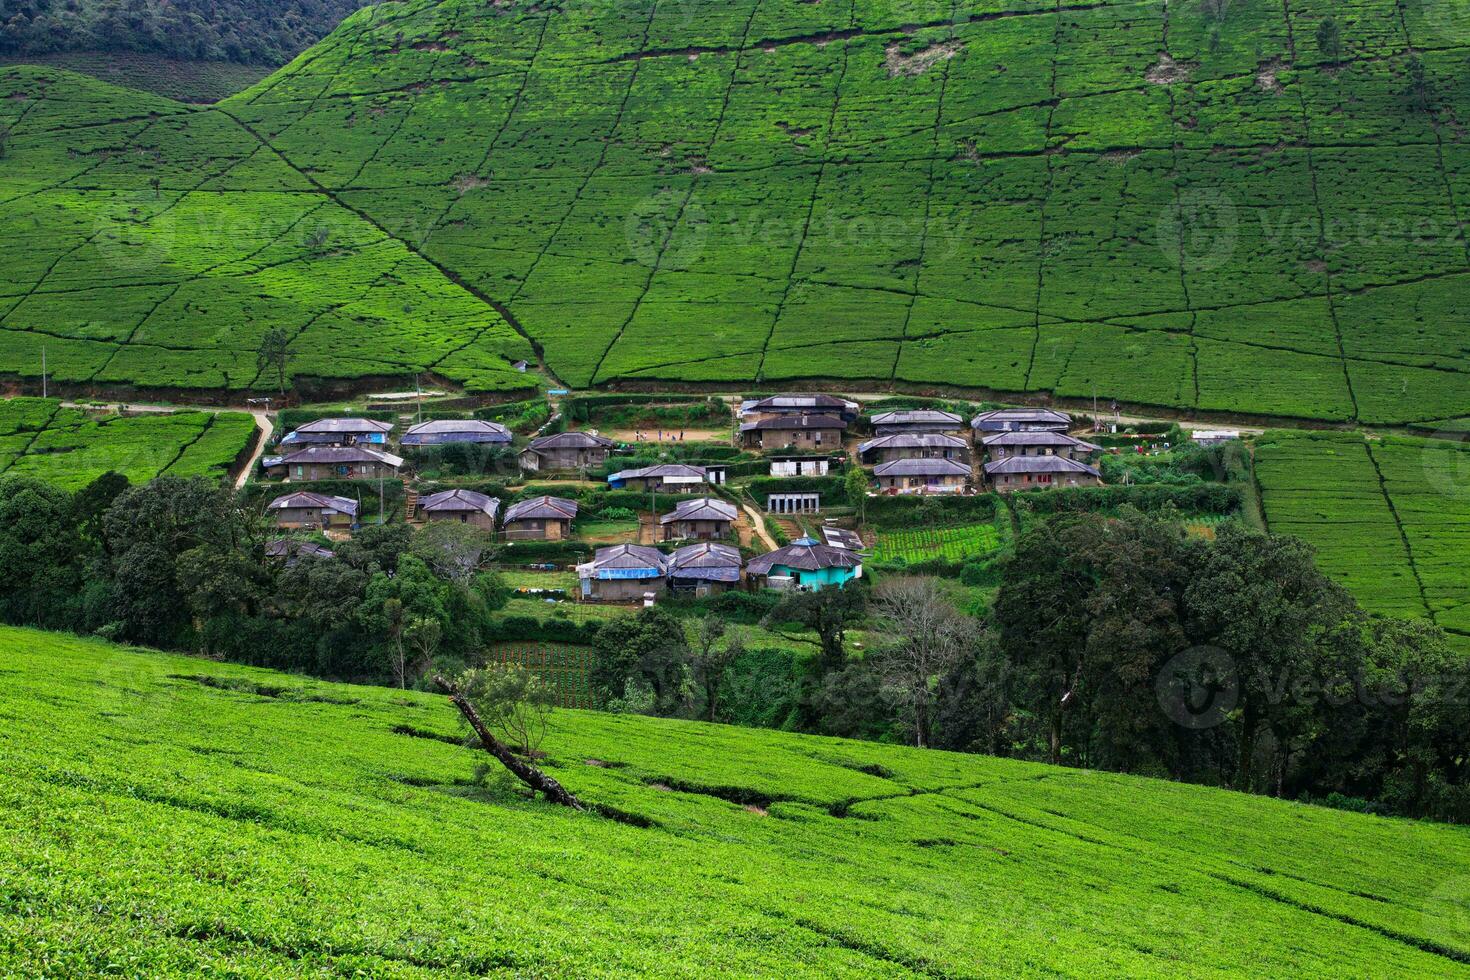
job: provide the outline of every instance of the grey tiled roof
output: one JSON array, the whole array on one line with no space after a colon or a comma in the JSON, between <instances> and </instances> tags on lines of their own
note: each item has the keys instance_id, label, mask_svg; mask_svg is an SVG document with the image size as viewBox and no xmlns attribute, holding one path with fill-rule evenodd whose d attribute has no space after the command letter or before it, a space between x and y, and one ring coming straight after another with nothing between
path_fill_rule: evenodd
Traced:
<instances>
[{"instance_id":1,"label":"grey tiled roof","mask_svg":"<svg viewBox=\"0 0 1470 980\"><path fill-rule=\"evenodd\" d=\"M680 502L673 512L662 515L660 519L662 524L684 521L702 520L707 521L733 521L737 519L738 513L735 505L719 499L704 497Z\"/></svg>"},{"instance_id":2,"label":"grey tiled roof","mask_svg":"<svg viewBox=\"0 0 1470 980\"><path fill-rule=\"evenodd\" d=\"M575 520L578 513L578 502L568 499L544 495L519 501L509 506L505 512L504 522L508 524L516 521L538 519L563 520Z\"/></svg>"},{"instance_id":3,"label":"grey tiled roof","mask_svg":"<svg viewBox=\"0 0 1470 980\"><path fill-rule=\"evenodd\" d=\"M907 476L969 476L971 472L970 467L956 461L941 458L931 459L910 458L895 460L878 465L874 470L875 476L882 477Z\"/></svg>"},{"instance_id":4,"label":"grey tiled roof","mask_svg":"<svg viewBox=\"0 0 1470 980\"><path fill-rule=\"evenodd\" d=\"M864 454L879 449L927 448L937 448L963 450L968 445L964 439L954 436L941 434L901 433L876 438L866 441L859 446L859 452Z\"/></svg>"},{"instance_id":5,"label":"grey tiled roof","mask_svg":"<svg viewBox=\"0 0 1470 980\"><path fill-rule=\"evenodd\" d=\"M280 463L287 466L308 463L324 463L381 462L394 468L401 467L404 459L388 453L359 446L344 447L312 446L281 458Z\"/></svg>"},{"instance_id":6,"label":"grey tiled roof","mask_svg":"<svg viewBox=\"0 0 1470 980\"><path fill-rule=\"evenodd\" d=\"M752 575L767 575L777 565L804 571L814 571L826 568L854 568L861 565L861 559L851 551L820 544L809 538L802 538L784 547L752 559L747 565L747 571Z\"/></svg>"},{"instance_id":7,"label":"grey tiled roof","mask_svg":"<svg viewBox=\"0 0 1470 980\"><path fill-rule=\"evenodd\" d=\"M1089 474L1100 479L1101 475L1097 469L1081 462L1053 455L1047 456L1011 456L1002 460L986 463L984 469L987 475L1055 474L1062 473Z\"/></svg>"},{"instance_id":8,"label":"grey tiled roof","mask_svg":"<svg viewBox=\"0 0 1470 980\"><path fill-rule=\"evenodd\" d=\"M537 438L530 443L530 448L534 450L555 449L576 449L609 448L615 445L612 439L580 431L567 431Z\"/></svg>"},{"instance_id":9,"label":"grey tiled roof","mask_svg":"<svg viewBox=\"0 0 1470 980\"><path fill-rule=\"evenodd\" d=\"M343 434L366 433L389 433L394 427L392 423L369 419L355 418L330 418L317 420L300 425L295 431L305 433L338 433Z\"/></svg>"},{"instance_id":10,"label":"grey tiled roof","mask_svg":"<svg viewBox=\"0 0 1470 980\"><path fill-rule=\"evenodd\" d=\"M500 501L487 495L466 489L455 488L426 496L420 500L419 507L426 512L448 512L471 511L481 512L494 517L498 509Z\"/></svg>"},{"instance_id":11,"label":"grey tiled roof","mask_svg":"<svg viewBox=\"0 0 1470 980\"><path fill-rule=\"evenodd\" d=\"M847 425L842 419L829 415L820 414L816 415L795 415L767 418L741 424L740 431L831 429L845 430Z\"/></svg>"},{"instance_id":12,"label":"grey tiled roof","mask_svg":"<svg viewBox=\"0 0 1470 980\"><path fill-rule=\"evenodd\" d=\"M669 556L668 573L672 578L686 578L716 581L734 582L739 580L743 563L739 549L730 545L714 542L704 542L677 549Z\"/></svg>"},{"instance_id":13,"label":"grey tiled roof","mask_svg":"<svg viewBox=\"0 0 1470 980\"><path fill-rule=\"evenodd\" d=\"M944 411L923 409L925 410L902 410L879 413L873 416L871 422L873 426L915 424L935 424L961 426L965 423L960 415Z\"/></svg>"},{"instance_id":14,"label":"grey tiled roof","mask_svg":"<svg viewBox=\"0 0 1470 980\"><path fill-rule=\"evenodd\" d=\"M290 509L315 508L335 510L350 516L355 516L358 509L357 502L349 498L337 496L331 496L305 491L300 491L278 497L271 501L267 509L271 510Z\"/></svg>"},{"instance_id":15,"label":"grey tiled roof","mask_svg":"<svg viewBox=\"0 0 1470 980\"><path fill-rule=\"evenodd\" d=\"M1009 431L986 437L982 440L983 445L988 448L995 446L1040 446L1081 448L1090 451L1102 451L1100 447L1063 433L1048 431Z\"/></svg>"}]
</instances>

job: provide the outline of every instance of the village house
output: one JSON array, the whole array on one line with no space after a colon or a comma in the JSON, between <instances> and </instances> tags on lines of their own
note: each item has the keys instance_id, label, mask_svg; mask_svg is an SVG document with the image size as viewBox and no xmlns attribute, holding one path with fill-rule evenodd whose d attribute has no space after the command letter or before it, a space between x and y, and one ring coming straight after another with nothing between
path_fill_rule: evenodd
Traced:
<instances>
[{"instance_id":1,"label":"village house","mask_svg":"<svg viewBox=\"0 0 1470 980\"><path fill-rule=\"evenodd\" d=\"M636 469L624 470L610 475L607 480L611 488L672 493L684 493L695 492L716 481L712 479L710 470L702 466L672 463Z\"/></svg>"},{"instance_id":2,"label":"village house","mask_svg":"<svg viewBox=\"0 0 1470 980\"><path fill-rule=\"evenodd\" d=\"M291 481L307 481L341 479L374 479L395 477L403 463L401 458L388 453L359 446L311 446L288 455L262 459L262 465L270 476Z\"/></svg>"},{"instance_id":3,"label":"village house","mask_svg":"<svg viewBox=\"0 0 1470 980\"><path fill-rule=\"evenodd\" d=\"M1014 456L1058 456L1069 459L1089 461L1093 455L1102 452L1100 447L1063 433L1048 431L1016 431L996 434L982 439L982 445L993 462Z\"/></svg>"},{"instance_id":4,"label":"village house","mask_svg":"<svg viewBox=\"0 0 1470 980\"><path fill-rule=\"evenodd\" d=\"M816 591L829 586L842 587L849 581L862 575L861 557L851 551L822 544L809 537L803 537L786 546L751 560L747 565L747 574L754 579L764 579L765 587L775 589L798 589Z\"/></svg>"},{"instance_id":5,"label":"village house","mask_svg":"<svg viewBox=\"0 0 1470 980\"><path fill-rule=\"evenodd\" d=\"M544 495L514 503L505 511L504 520L505 537L509 541L534 540L563 540L570 537L573 523L578 515L578 504L574 500Z\"/></svg>"},{"instance_id":6,"label":"village house","mask_svg":"<svg viewBox=\"0 0 1470 980\"><path fill-rule=\"evenodd\" d=\"M660 519L664 540L682 540L686 539L709 540L724 538L730 534L732 524L737 519L738 511L734 504L715 498L704 497L696 499L681 501L673 512L662 515Z\"/></svg>"},{"instance_id":7,"label":"village house","mask_svg":"<svg viewBox=\"0 0 1470 980\"><path fill-rule=\"evenodd\" d=\"M963 460L969 457L969 444L965 439L945 434L898 434L874 438L863 443L858 447L860 459L866 464L885 463L902 459L942 459Z\"/></svg>"},{"instance_id":8,"label":"village house","mask_svg":"<svg viewBox=\"0 0 1470 980\"><path fill-rule=\"evenodd\" d=\"M892 411L876 414L870 419L874 434L879 437L907 434L963 433L967 428L962 416L951 412L925 409Z\"/></svg>"},{"instance_id":9,"label":"village house","mask_svg":"<svg viewBox=\"0 0 1470 980\"><path fill-rule=\"evenodd\" d=\"M749 420L782 416L821 415L835 416L849 424L858 417L861 408L857 402L831 395L819 393L778 394L760 399L748 399L740 405L740 417Z\"/></svg>"},{"instance_id":10,"label":"village house","mask_svg":"<svg viewBox=\"0 0 1470 980\"><path fill-rule=\"evenodd\" d=\"M599 466L605 462L615 444L611 439L581 431L569 431L541 437L532 441L518 456L521 469L533 471L548 470L571 470Z\"/></svg>"},{"instance_id":11,"label":"village house","mask_svg":"<svg viewBox=\"0 0 1470 980\"><path fill-rule=\"evenodd\" d=\"M806 454L795 454L781 455L768 456L770 466L769 474L774 477L827 476L834 464L833 458L828 456L817 456ZM841 466L841 461L837 460L836 465Z\"/></svg>"},{"instance_id":12,"label":"village house","mask_svg":"<svg viewBox=\"0 0 1470 980\"><path fill-rule=\"evenodd\" d=\"M471 490L456 488L435 493L418 500L417 513L422 519L430 521L455 521L494 531L500 500Z\"/></svg>"},{"instance_id":13,"label":"village house","mask_svg":"<svg viewBox=\"0 0 1470 980\"><path fill-rule=\"evenodd\" d=\"M592 561L577 566L582 596L585 600L616 602L642 601L647 595L661 593L666 590L667 557L656 548L631 544L621 544L597 549Z\"/></svg>"},{"instance_id":14,"label":"village house","mask_svg":"<svg viewBox=\"0 0 1470 980\"><path fill-rule=\"evenodd\" d=\"M679 593L692 593L697 597L728 590L738 586L742 579L743 561L739 549L729 544L708 541L682 547L672 552L668 560L668 581L670 590Z\"/></svg>"},{"instance_id":15,"label":"village house","mask_svg":"<svg viewBox=\"0 0 1470 980\"><path fill-rule=\"evenodd\" d=\"M392 423L362 418L331 418L315 420L302 425L280 440L281 447L293 448L306 445L343 446L363 445L378 446L387 444L387 437L394 427Z\"/></svg>"},{"instance_id":16,"label":"village house","mask_svg":"<svg viewBox=\"0 0 1470 980\"><path fill-rule=\"evenodd\" d=\"M971 466L949 459L926 459L910 458L896 460L878 465L873 471L880 490L902 493L955 493L964 490L971 477Z\"/></svg>"},{"instance_id":17,"label":"village house","mask_svg":"<svg viewBox=\"0 0 1470 980\"><path fill-rule=\"evenodd\" d=\"M512 434L506 427L498 423L475 419L459 420L441 420L424 421L410 427L400 440L400 446L409 447L439 445L451 443L471 443L509 445L512 441Z\"/></svg>"},{"instance_id":18,"label":"village house","mask_svg":"<svg viewBox=\"0 0 1470 980\"><path fill-rule=\"evenodd\" d=\"M984 464L984 470L987 478L998 492L1012 492L1020 490L1070 486L1093 486L1102 484L1101 474L1095 467L1079 461L1055 455L1045 456L1012 456Z\"/></svg>"},{"instance_id":19,"label":"village house","mask_svg":"<svg viewBox=\"0 0 1470 980\"><path fill-rule=\"evenodd\" d=\"M829 415L787 415L759 419L741 424L739 428L740 445L745 449L784 449L789 448L814 450L840 448L847 423L840 418Z\"/></svg>"},{"instance_id":20,"label":"village house","mask_svg":"<svg viewBox=\"0 0 1470 980\"><path fill-rule=\"evenodd\" d=\"M274 560L282 560L287 567L292 567L303 559L325 560L335 558L335 552L315 542L286 538L269 541L265 548L265 557Z\"/></svg>"},{"instance_id":21,"label":"village house","mask_svg":"<svg viewBox=\"0 0 1470 980\"><path fill-rule=\"evenodd\" d=\"M1011 431L1046 431L1067 432L1072 426L1071 415L1050 409L1026 408L1008 408L979 413L971 422L971 427L978 432L989 433Z\"/></svg>"},{"instance_id":22,"label":"village house","mask_svg":"<svg viewBox=\"0 0 1470 980\"><path fill-rule=\"evenodd\" d=\"M349 498L302 491L279 496L266 505L276 526L285 529L326 529L349 528L357 521L358 503Z\"/></svg>"}]
</instances>

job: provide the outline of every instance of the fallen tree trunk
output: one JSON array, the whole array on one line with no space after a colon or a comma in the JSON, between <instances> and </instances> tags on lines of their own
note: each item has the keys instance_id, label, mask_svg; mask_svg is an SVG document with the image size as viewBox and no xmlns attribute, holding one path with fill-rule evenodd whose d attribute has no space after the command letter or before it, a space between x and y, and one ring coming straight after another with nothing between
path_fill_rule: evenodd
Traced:
<instances>
[{"instance_id":1,"label":"fallen tree trunk","mask_svg":"<svg viewBox=\"0 0 1470 980\"><path fill-rule=\"evenodd\" d=\"M440 675L435 675L435 681L446 693L480 740L482 747L523 782L552 802L584 812L587 808L557 781L529 763L522 761L491 733L480 717L472 702L453 684Z\"/></svg>"}]
</instances>

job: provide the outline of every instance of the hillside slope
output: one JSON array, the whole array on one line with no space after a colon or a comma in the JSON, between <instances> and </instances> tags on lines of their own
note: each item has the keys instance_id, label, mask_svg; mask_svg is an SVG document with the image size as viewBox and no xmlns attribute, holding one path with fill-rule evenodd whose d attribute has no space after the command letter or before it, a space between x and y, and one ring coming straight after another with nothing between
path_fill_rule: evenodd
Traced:
<instances>
[{"instance_id":1,"label":"hillside slope","mask_svg":"<svg viewBox=\"0 0 1470 980\"><path fill-rule=\"evenodd\" d=\"M151 383L250 384L237 355L264 322L302 330L303 372L348 375L411 365L494 388L505 379L478 375L514 344L501 328L504 313L540 344L557 375L575 385L626 379L741 381L815 377L932 382L1196 408L1375 422L1429 421L1470 413L1470 354L1458 329L1470 298L1465 235L1470 24L1452 6L1415 0L1055 3L1027 0L936 3L778 0L540 4L413 0L362 10L295 62L216 109L155 124L95 125L81 134L60 114L28 113L0 170L6 225L21 227L28 261L5 262L7 347L41 330L76 340L74 376ZM112 276L87 242L98 206L144 188L127 228L146 240L161 220L174 234L193 209L226 209L239 241L206 236L205 256L174 247L144 276ZM347 291L266 295L207 261L256 246ZM325 222L356 252L344 276L301 257L300 238ZM399 293L355 273L410 277L423 296L400 316ZM45 97L35 76L10 75L11 114ZM364 286L374 302L372 330L340 323ZM283 213L299 221L273 249L258 226ZM109 288L53 297L82 269ZM146 201L149 176L162 178L168 210ZM28 370L29 360L0 351L0 370ZM167 349L156 371L134 345ZM91 101L57 78L58 100ZM193 301L187 325L167 314ZM115 105L95 116L142 117Z\"/></svg>"},{"instance_id":2,"label":"hillside slope","mask_svg":"<svg viewBox=\"0 0 1470 980\"><path fill-rule=\"evenodd\" d=\"M1463 829L1372 818L1181 785L934 752L627 716L561 712L544 747L556 776L609 815L579 814L472 784L478 753L453 743L457 720L443 698L306 682L292 677L4 628L0 708L0 973L56 975L242 973L253 976L347 973L408 977L490 973L827 976L1138 975L1463 975L1470 952L1465 920L1470 843Z\"/></svg>"}]
</instances>

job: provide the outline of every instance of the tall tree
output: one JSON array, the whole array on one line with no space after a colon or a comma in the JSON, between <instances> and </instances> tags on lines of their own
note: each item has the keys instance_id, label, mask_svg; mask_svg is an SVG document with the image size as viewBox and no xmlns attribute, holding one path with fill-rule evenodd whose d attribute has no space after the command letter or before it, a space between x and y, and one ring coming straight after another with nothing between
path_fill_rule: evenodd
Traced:
<instances>
[{"instance_id":1,"label":"tall tree","mask_svg":"<svg viewBox=\"0 0 1470 980\"><path fill-rule=\"evenodd\" d=\"M881 639L876 663L886 692L912 722L914 744L921 749L931 744L935 702L941 697L940 681L959 665L972 648L979 626L958 612L935 578L929 577L903 577L886 580L873 590L870 613Z\"/></svg>"},{"instance_id":2,"label":"tall tree","mask_svg":"<svg viewBox=\"0 0 1470 980\"><path fill-rule=\"evenodd\" d=\"M268 371L274 373L279 393L283 398L286 391L286 382L289 364L291 358L289 334L283 329L274 327L267 330L261 339L257 353L257 373L263 375Z\"/></svg>"}]
</instances>

